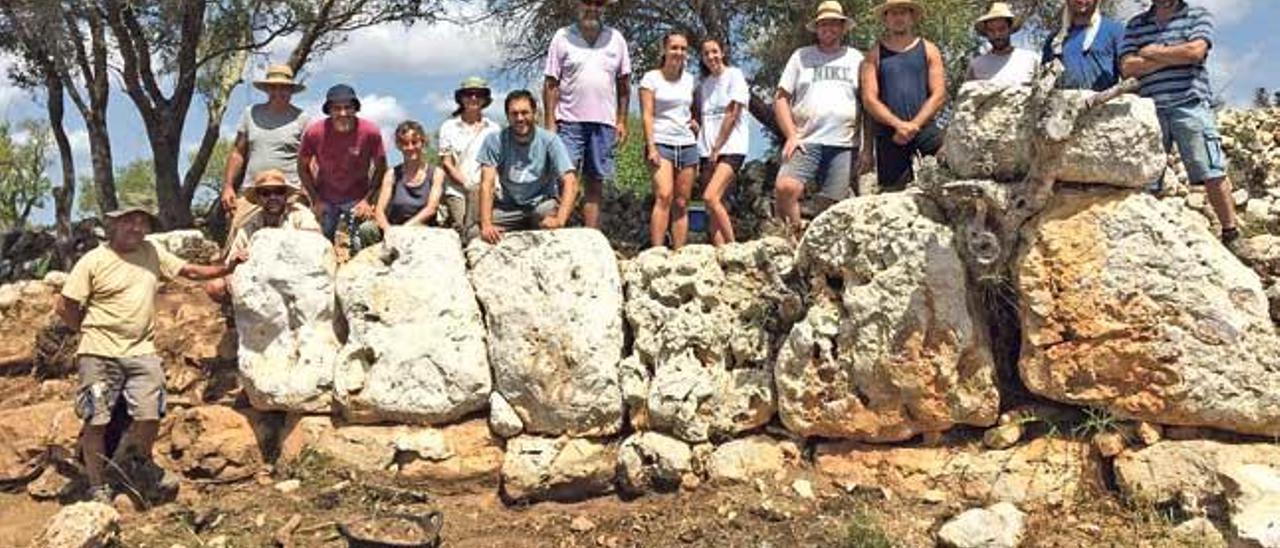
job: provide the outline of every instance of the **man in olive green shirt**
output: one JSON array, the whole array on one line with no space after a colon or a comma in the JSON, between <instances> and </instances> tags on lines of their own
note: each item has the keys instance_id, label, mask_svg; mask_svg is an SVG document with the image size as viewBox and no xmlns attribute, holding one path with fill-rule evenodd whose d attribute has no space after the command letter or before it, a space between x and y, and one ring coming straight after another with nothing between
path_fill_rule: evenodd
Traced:
<instances>
[{"instance_id":1,"label":"man in olive green shirt","mask_svg":"<svg viewBox=\"0 0 1280 548\"><path fill-rule=\"evenodd\" d=\"M90 251L76 263L63 286L57 310L64 323L81 334L77 355L80 385L76 401L76 412L85 422L81 437L81 446L92 497L110 504L111 490L103 482L103 466L106 459L104 434L115 404L122 395L134 422L133 435L144 464L143 473L157 482L164 473L151 462L151 450L164 409L164 373L154 347L154 301L159 282L176 278L205 279L223 276L234 270L244 256L217 266L192 265L144 239L153 226L154 216L139 208L130 208L105 214L108 242Z\"/></svg>"}]
</instances>

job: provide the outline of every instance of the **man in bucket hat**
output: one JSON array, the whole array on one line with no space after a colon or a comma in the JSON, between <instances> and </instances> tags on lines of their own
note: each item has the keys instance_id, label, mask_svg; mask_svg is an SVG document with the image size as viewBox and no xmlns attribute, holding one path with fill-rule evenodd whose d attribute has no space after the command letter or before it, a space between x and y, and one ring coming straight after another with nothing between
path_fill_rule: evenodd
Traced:
<instances>
[{"instance_id":1,"label":"man in bucket hat","mask_svg":"<svg viewBox=\"0 0 1280 548\"><path fill-rule=\"evenodd\" d=\"M476 206L481 174L481 167L478 161L479 152L489 134L500 131L501 127L495 122L484 115L484 111L492 102L491 92L486 81L478 77L470 77L463 81L453 95L458 106L440 128L438 140L442 166L448 176L445 192L444 203L449 218L447 223L465 237L476 218Z\"/></svg>"},{"instance_id":2,"label":"man in bucket hat","mask_svg":"<svg viewBox=\"0 0 1280 548\"><path fill-rule=\"evenodd\" d=\"M826 1L819 4L814 18L806 27L815 34L816 44L798 49L791 56L782 73L775 97L775 115L785 140L782 152L782 163L775 185L775 215L785 220L795 231L801 225L800 204L806 185L818 183L825 206L849 197L855 162L860 159L870 163L859 151L860 110L858 106L858 74L864 56L843 42L852 24L838 1Z\"/></svg>"},{"instance_id":3,"label":"man in bucket hat","mask_svg":"<svg viewBox=\"0 0 1280 548\"><path fill-rule=\"evenodd\" d=\"M630 90L631 61L626 41L621 32L602 23L603 8L617 0L578 0L578 19L576 23L557 30L550 43L544 71L545 79L543 93L545 127L550 131L559 135L583 179L584 193L582 216L586 227L597 228L604 181L613 180L615 168L615 149L626 141Z\"/></svg>"},{"instance_id":4,"label":"man in bucket hat","mask_svg":"<svg viewBox=\"0 0 1280 548\"><path fill-rule=\"evenodd\" d=\"M130 476L126 481L139 488L147 498L169 498L176 494L176 482L150 460L152 447L164 409L165 376L154 346L155 295L160 281L183 277L191 279L208 279L228 275L243 260L243 256L219 265L192 265L145 239L154 224L154 215L140 208L125 208L105 214L107 241L82 257L73 267L61 291L57 312L64 324L81 335L76 354L80 381L74 409L84 423L80 441L91 498L110 505L113 493L104 480L104 465L111 457L106 455L105 433L115 407L122 398L133 421L131 437L137 450L131 461L115 463Z\"/></svg>"},{"instance_id":5,"label":"man in bucket hat","mask_svg":"<svg viewBox=\"0 0 1280 548\"><path fill-rule=\"evenodd\" d=\"M917 154L934 155L942 146L942 133L933 121L946 102L945 68L939 48L931 42L915 35L915 27L926 15L924 7L914 0L887 0L875 9L875 14L885 27L885 33L868 54L862 69L862 99L867 111L876 123L875 140L878 182L881 190L902 190L914 177L912 162Z\"/></svg>"},{"instance_id":6,"label":"man in bucket hat","mask_svg":"<svg viewBox=\"0 0 1280 548\"><path fill-rule=\"evenodd\" d=\"M245 190L245 199L256 207L228 238L228 246L224 253L224 261L228 264L247 256L252 236L261 229L268 228L322 232L312 211L300 202L301 191L289 183L284 172L277 170L268 170L256 175L251 186ZM226 302L228 295L229 278L224 277L209 281L204 287L208 296L216 302Z\"/></svg>"},{"instance_id":7,"label":"man in bucket hat","mask_svg":"<svg viewBox=\"0 0 1280 548\"><path fill-rule=\"evenodd\" d=\"M1006 2L994 2L986 13L975 21L975 31L987 39L991 47L990 52L971 58L966 74L966 80L985 80L1008 85L1026 85L1032 82L1039 64L1039 57L1032 51L1013 47L1010 37L1021 28L1021 19L1015 16Z\"/></svg>"},{"instance_id":8,"label":"man in bucket hat","mask_svg":"<svg viewBox=\"0 0 1280 548\"><path fill-rule=\"evenodd\" d=\"M228 156L221 195L222 206L226 212L237 214L232 222L232 231L243 216L251 212L247 203L237 199L236 191L241 185L241 181L258 173L274 169L284 173L289 184L300 188L297 172L297 155L302 134L309 121L308 115L300 108L291 103L293 95L304 90L305 86L294 81L293 69L287 64L269 66L264 78L254 81L253 86L267 94L267 102L250 106L244 112L238 124L234 145Z\"/></svg>"},{"instance_id":9,"label":"man in bucket hat","mask_svg":"<svg viewBox=\"0 0 1280 548\"><path fill-rule=\"evenodd\" d=\"M333 239L340 220L347 216L372 223L374 196L387 167L385 148L379 128L374 122L357 116L360 109L360 102L353 87L339 83L328 90L322 109L327 118L310 123L303 135L299 152L297 169L304 188L310 197L313 209L327 238Z\"/></svg>"}]
</instances>

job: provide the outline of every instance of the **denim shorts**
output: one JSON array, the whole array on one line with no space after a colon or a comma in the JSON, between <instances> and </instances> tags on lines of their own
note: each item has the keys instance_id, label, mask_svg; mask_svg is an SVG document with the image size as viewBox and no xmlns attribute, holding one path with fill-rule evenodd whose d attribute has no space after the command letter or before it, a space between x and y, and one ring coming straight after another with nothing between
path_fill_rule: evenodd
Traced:
<instances>
[{"instance_id":1,"label":"denim shorts","mask_svg":"<svg viewBox=\"0 0 1280 548\"><path fill-rule=\"evenodd\" d=\"M660 157L672 163L676 169L680 169L697 166L700 159L696 144L684 145L667 145L658 143L657 147Z\"/></svg>"},{"instance_id":2,"label":"denim shorts","mask_svg":"<svg viewBox=\"0 0 1280 548\"><path fill-rule=\"evenodd\" d=\"M1221 144L1221 140L1214 113L1206 101L1196 101L1156 110L1162 132L1164 150L1169 153L1176 144L1190 182L1194 184L1202 184L1207 181L1226 177L1226 163Z\"/></svg>"},{"instance_id":3,"label":"denim shorts","mask_svg":"<svg viewBox=\"0 0 1280 548\"><path fill-rule=\"evenodd\" d=\"M573 163L578 169L583 178L596 181L609 181L614 178L616 129L612 126L606 124L590 122L558 122L557 127L558 135L565 146Z\"/></svg>"},{"instance_id":4,"label":"denim shorts","mask_svg":"<svg viewBox=\"0 0 1280 548\"><path fill-rule=\"evenodd\" d=\"M789 161L783 164L778 173L778 178L792 178L802 182L807 186L814 184L820 185L819 195L833 201L841 201L850 196L851 180L853 165L858 155L858 149L854 148L812 144L806 144L803 152L797 150Z\"/></svg>"}]
</instances>

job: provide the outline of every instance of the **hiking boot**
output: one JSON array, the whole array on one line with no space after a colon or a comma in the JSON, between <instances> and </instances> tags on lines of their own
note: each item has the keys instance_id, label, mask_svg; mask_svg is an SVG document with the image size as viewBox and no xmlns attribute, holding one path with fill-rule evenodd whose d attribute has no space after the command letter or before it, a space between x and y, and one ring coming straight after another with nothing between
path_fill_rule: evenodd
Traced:
<instances>
[{"instance_id":1,"label":"hiking boot","mask_svg":"<svg viewBox=\"0 0 1280 548\"><path fill-rule=\"evenodd\" d=\"M132 458L122 468L124 473L123 477L119 478L126 492L135 491L147 504L154 505L175 501L179 487L179 480L177 475L161 467L148 459Z\"/></svg>"}]
</instances>

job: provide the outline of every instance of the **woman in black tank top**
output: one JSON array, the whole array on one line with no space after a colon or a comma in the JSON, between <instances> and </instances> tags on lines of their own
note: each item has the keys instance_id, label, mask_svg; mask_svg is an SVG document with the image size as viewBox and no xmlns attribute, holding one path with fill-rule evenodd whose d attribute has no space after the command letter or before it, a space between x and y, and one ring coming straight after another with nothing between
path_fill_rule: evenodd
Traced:
<instances>
[{"instance_id":1,"label":"woman in black tank top","mask_svg":"<svg viewBox=\"0 0 1280 548\"><path fill-rule=\"evenodd\" d=\"M402 163L386 173L381 185L375 210L375 219L383 235L391 225L435 225L437 211L443 194L444 182L443 171L427 163L422 153L426 145L425 131L419 123L412 121L400 123L395 132L396 145L403 157Z\"/></svg>"}]
</instances>

